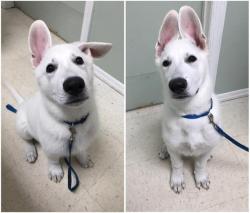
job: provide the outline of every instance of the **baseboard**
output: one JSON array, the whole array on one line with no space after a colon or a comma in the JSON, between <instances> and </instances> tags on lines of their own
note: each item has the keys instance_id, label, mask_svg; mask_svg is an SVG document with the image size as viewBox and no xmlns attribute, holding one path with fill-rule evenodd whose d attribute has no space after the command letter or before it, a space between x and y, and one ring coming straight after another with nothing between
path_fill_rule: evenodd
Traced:
<instances>
[{"instance_id":1,"label":"baseboard","mask_svg":"<svg viewBox=\"0 0 250 213\"><path fill-rule=\"evenodd\" d=\"M14 1L2 1L1 4L1 8L5 9L9 9L14 7Z\"/></svg>"},{"instance_id":2,"label":"baseboard","mask_svg":"<svg viewBox=\"0 0 250 213\"><path fill-rule=\"evenodd\" d=\"M95 72L95 76L99 79L105 83L113 89L123 96L124 96L124 84L123 84L118 80L113 77L99 67L95 65L94 66Z\"/></svg>"},{"instance_id":3,"label":"baseboard","mask_svg":"<svg viewBox=\"0 0 250 213\"><path fill-rule=\"evenodd\" d=\"M249 94L248 90L250 89L246 88L244 89L242 89L229 92L226 93L218 94L218 96L217 96L219 100L220 101L222 102L235 99L245 97L247 97Z\"/></svg>"}]
</instances>

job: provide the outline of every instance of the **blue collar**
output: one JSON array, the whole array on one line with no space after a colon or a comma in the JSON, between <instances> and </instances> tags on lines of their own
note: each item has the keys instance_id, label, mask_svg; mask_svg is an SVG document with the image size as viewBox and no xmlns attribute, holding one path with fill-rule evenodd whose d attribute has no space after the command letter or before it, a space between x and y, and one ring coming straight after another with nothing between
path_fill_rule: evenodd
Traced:
<instances>
[{"instance_id":1,"label":"blue collar","mask_svg":"<svg viewBox=\"0 0 250 213\"><path fill-rule=\"evenodd\" d=\"M197 115L198 114L190 114L184 115L181 117L188 119L197 119L202 117L207 116L209 115L210 111L211 110L213 106L213 101L211 97L211 104L209 110L207 111Z\"/></svg>"},{"instance_id":2,"label":"blue collar","mask_svg":"<svg viewBox=\"0 0 250 213\"><path fill-rule=\"evenodd\" d=\"M87 119L89 115L89 113L88 113L79 120L73 122L69 121L64 121L64 123L68 124L70 126L75 126L79 124L83 124Z\"/></svg>"},{"instance_id":3,"label":"blue collar","mask_svg":"<svg viewBox=\"0 0 250 213\"><path fill-rule=\"evenodd\" d=\"M64 121L64 123L68 124L70 126L74 126L79 124L83 124L87 119L89 115L89 113L88 113L79 120L73 122L69 121ZM8 110L14 113L17 113L17 109L11 105L9 104L7 104L6 107Z\"/></svg>"}]
</instances>

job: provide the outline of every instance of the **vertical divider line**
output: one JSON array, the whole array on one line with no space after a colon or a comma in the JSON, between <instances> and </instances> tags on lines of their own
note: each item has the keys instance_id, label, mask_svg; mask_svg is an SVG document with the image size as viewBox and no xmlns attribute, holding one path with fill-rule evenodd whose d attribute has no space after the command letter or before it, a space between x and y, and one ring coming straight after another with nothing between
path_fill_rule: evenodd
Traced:
<instances>
[{"instance_id":1,"label":"vertical divider line","mask_svg":"<svg viewBox=\"0 0 250 213\"><path fill-rule=\"evenodd\" d=\"M125 1L127 0L123 1L124 11L124 38L123 36L124 42L124 212L126 212L126 196L127 192L126 183L126 134L127 130L126 121L126 87L127 87L126 80L126 8L127 2Z\"/></svg>"}]
</instances>

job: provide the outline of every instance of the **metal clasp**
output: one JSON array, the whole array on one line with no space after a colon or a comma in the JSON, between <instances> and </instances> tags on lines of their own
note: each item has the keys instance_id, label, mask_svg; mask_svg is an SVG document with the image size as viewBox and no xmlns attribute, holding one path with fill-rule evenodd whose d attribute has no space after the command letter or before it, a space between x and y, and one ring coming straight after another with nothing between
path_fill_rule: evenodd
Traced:
<instances>
[{"instance_id":1,"label":"metal clasp","mask_svg":"<svg viewBox=\"0 0 250 213\"><path fill-rule=\"evenodd\" d=\"M75 138L76 130L73 125L71 126L70 126L69 130L71 133L71 135L69 139L69 142L72 144Z\"/></svg>"},{"instance_id":2,"label":"metal clasp","mask_svg":"<svg viewBox=\"0 0 250 213\"><path fill-rule=\"evenodd\" d=\"M214 117L212 113L209 113L208 117L209 119L209 121L215 128Z\"/></svg>"}]
</instances>

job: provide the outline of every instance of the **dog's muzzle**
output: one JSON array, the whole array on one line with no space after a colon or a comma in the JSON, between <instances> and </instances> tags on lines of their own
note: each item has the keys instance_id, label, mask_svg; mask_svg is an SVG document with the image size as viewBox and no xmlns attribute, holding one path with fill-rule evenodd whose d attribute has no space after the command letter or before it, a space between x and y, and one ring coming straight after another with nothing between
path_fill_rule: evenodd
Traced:
<instances>
[{"instance_id":1,"label":"dog's muzzle","mask_svg":"<svg viewBox=\"0 0 250 213\"><path fill-rule=\"evenodd\" d=\"M192 95L187 92L187 87L188 85L186 79L182 78L174 78L176 79L172 79L169 83L169 88L172 93L172 98L177 99L183 99L194 96L195 95L199 92L199 87L197 90L195 93L195 94Z\"/></svg>"},{"instance_id":2,"label":"dog's muzzle","mask_svg":"<svg viewBox=\"0 0 250 213\"><path fill-rule=\"evenodd\" d=\"M172 79L169 83L169 89L174 93L178 95L180 95L184 93L187 87L187 83L186 79L182 78L174 78L176 79Z\"/></svg>"},{"instance_id":3,"label":"dog's muzzle","mask_svg":"<svg viewBox=\"0 0 250 213\"><path fill-rule=\"evenodd\" d=\"M66 79L63 84L63 88L65 92L73 96L77 96L81 94L83 91L85 87L85 83L83 79L79 77L70 77Z\"/></svg>"},{"instance_id":4,"label":"dog's muzzle","mask_svg":"<svg viewBox=\"0 0 250 213\"><path fill-rule=\"evenodd\" d=\"M64 81L63 86L64 91L69 95L67 102L64 104L71 105L78 105L82 103L83 102L88 99L88 96L86 94L85 87L85 83L83 79L79 77L69 77Z\"/></svg>"}]
</instances>

